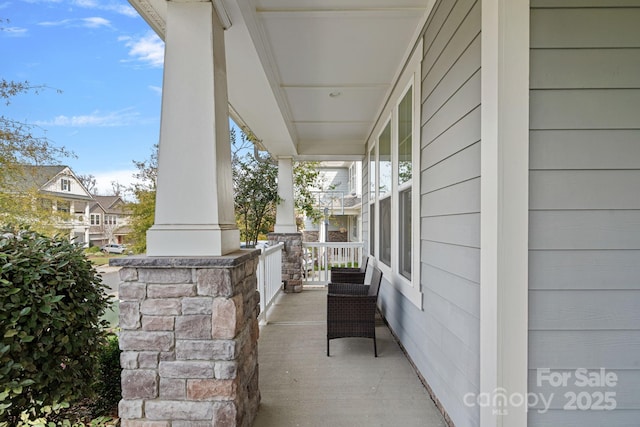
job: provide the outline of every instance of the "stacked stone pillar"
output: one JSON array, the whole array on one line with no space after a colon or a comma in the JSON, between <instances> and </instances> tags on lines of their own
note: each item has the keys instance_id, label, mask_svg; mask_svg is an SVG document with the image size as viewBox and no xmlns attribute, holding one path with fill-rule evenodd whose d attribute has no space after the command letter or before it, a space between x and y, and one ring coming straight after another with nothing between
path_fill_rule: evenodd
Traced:
<instances>
[{"instance_id":1,"label":"stacked stone pillar","mask_svg":"<svg viewBox=\"0 0 640 427\"><path fill-rule=\"evenodd\" d=\"M302 259L303 255L302 238L302 233L268 233L268 240L271 246L282 241L285 245L282 254L282 278L284 285L283 289L285 293L297 293L302 291Z\"/></svg>"},{"instance_id":2,"label":"stacked stone pillar","mask_svg":"<svg viewBox=\"0 0 640 427\"><path fill-rule=\"evenodd\" d=\"M208 258L130 257L111 260L111 264L120 266L120 338L122 377L122 399L119 405L119 413L123 427L167 427L250 426L257 412L259 402L257 353L259 296L256 290L256 272L259 250L233 252L225 256Z\"/></svg>"}]
</instances>

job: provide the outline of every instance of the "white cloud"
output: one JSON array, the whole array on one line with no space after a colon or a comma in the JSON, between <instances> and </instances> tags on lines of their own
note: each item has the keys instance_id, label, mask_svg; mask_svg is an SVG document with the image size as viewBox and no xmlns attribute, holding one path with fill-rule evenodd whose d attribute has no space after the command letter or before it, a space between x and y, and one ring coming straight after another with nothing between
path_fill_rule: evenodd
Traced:
<instances>
[{"instance_id":1,"label":"white cloud","mask_svg":"<svg viewBox=\"0 0 640 427\"><path fill-rule=\"evenodd\" d=\"M84 18L81 20L84 24L85 27L92 28L96 28L104 26L105 27L111 27L111 23L109 20L99 17L90 17L88 18Z\"/></svg>"},{"instance_id":2,"label":"white cloud","mask_svg":"<svg viewBox=\"0 0 640 427\"><path fill-rule=\"evenodd\" d=\"M115 127L131 125L139 121L139 113L130 108L118 111L108 112L95 111L90 114L73 116L60 115L50 120L36 122L37 125L42 126L82 127Z\"/></svg>"},{"instance_id":3,"label":"white cloud","mask_svg":"<svg viewBox=\"0 0 640 427\"><path fill-rule=\"evenodd\" d=\"M15 27L5 27L1 29L0 28L0 33L5 33L7 36L12 37L21 37L26 36L28 30L27 28Z\"/></svg>"},{"instance_id":4,"label":"white cloud","mask_svg":"<svg viewBox=\"0 0 640 427\"><path fill-rule=\"evenodd\" d=\"M97 172L88 172L96 177L96 190L98 195L113 195L112 182L116 182L128 188L136 181L133 177L133 174L137 171L132 169L130 170L116 170ZM125 194L125 198L129 198L129 195Z\"/></svg>"},{"instance_id":5,"label":"white cloud","mask_svg":"<svg viewBox=\"0 0 640 427\"><path fill-rule=\"evenodd\" d=\"M73 0L68 2L73 6L89 9L94 9L112 12L130 17L137 17L138 15L134 8L129 5L116 1L77 0ZM28 3L62 3L62 0L22 0Z\"/></svg>"},{"instance_id":6,"label":"white cloud","mask_svg":"<svg viewBox=\"0 0 640 427\"><path fill-rule=\"evenodd\" d=\"M159 95L162 95L162 87L153 85L149 85L148 88L152 91Z\"/></svg>"},{"instance_id":7,"label":"white cloud","mask_svg":"<svg viewBox=\"0 0 640 427\"><path fill-rule=\"evenodd\" d=\"M38 25L43 26L67 26L72 24L74 20L68 19L64 19L66 20L54 21L47 21L39 22Z\"/></svg>"},{"instance_id":8,"label":"white cloud","mask_svg":"<svg viewBox=\"0 0 640 427\"><path fill-rule=\"evenodd\" d=\"M124 42L126 47L129 48L129 56L136 60L147 64L153 67L162 67L164 62L164 44L160 38L153 32L148 32L147 34L141 37L120 37L119 40Z\"/></svg>"},{"instance_id":9,"label":"white cloud","mask_svg":"<svg viewBox=\"0 0 640 427\"><path fill-rule=\"evenodd\" d=\"M98 17L87 17L89 18L73 19L66 19L58 21L46 21L38 23L38 25L43 26L62 26L68 28L76 27L95 28L104 27L111 28L112 26L110 21L104 18Z\"/></svg>"}]
</instances>

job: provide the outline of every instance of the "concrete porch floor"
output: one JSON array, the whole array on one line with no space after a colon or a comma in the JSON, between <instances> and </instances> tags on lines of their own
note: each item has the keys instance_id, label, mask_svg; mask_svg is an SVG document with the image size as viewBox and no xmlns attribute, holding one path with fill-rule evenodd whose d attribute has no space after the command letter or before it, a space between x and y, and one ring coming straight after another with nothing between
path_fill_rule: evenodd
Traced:
<instances>
[{"instance_id":1,"label":"concrete porch floor","mask_svg":"<svg viewBox=\"0 0 640 427\"><path fill-rule=\"evenodd\" d=\"M396 426L445 427L443 419L408 361L382 321L376 327L378 358L374 357L372 339L348 338L331 340L331 357L326 357L326 288L306 290L298 294L281 294L268 314L269 323L261 328L259 343L259 383L262 397L259 411L253 427L319 426L347 427L360 426Z\"/></svg>"}]
</instances>

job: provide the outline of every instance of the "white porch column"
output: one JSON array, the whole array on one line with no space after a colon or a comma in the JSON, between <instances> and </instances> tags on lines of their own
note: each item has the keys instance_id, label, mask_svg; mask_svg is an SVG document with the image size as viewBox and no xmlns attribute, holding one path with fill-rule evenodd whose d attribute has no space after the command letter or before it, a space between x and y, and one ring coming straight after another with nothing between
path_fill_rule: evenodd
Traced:
<instances>
[{"instance_id":1,"label":"white porch column","mask_svg":"<svg viewBox=\"0 0 640 427\"><path fill-rule=\"evenodd\" d=\"M211 2L192 1L167 1L162 112L159 150L155 224L147 233L147 256L219 256L238 249L240 238L235 222L233 207L232 181L224 37L224 32Z\"/></svg>"},{"instance_id":2,"label":"white porch column","mask_svg":"<svg viewBox=\"0 0 640 427\"><path fill-rule=\"evenodd\" d=\"M278 157L278 194L281 200L277 207L276 218L276 222L274 229L274 233L297 233L297 228L295 218L294 188L293 175L293 159L290 157Z\"/></svg>"},{"instance_id":3,"label":"white porch column","mask_svg":"<svg viewBox=\"0 0 640 427\"><path fill-rule=\"evenodd\" d=\"M481 240L480 393L507 394L507 406L499 407L486 406L481 409L481 427L525 427L527 423L528 319L528 253L529 97L529 0L482 0L482 74L481 139L482 143L481 166Z\"/></svg>"}]
</instances>

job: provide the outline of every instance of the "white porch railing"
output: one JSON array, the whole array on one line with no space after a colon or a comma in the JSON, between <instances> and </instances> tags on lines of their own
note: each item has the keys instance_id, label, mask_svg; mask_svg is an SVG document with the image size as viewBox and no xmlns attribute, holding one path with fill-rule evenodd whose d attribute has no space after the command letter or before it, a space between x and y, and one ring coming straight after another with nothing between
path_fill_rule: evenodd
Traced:
<instances>
[{"instance_id":1,"label":"white porch railing","mask_svg":"<svg viewBox=\"0 0 640 427\"><path fill-rule=\"evenodd\" d=\"M362 259L364 248L364 242L303 242L303 249L304 253L303 264L303 284L310 285L324 285L328 283L330 279L330 271L332 266L341 267L358 267Z\"/></svg>"},{"instance_id":2,"label":"white porch railing","mask_svg":"<svg viewBox=\"0 0 640 427\"><path fill-rule=\"evenodd\" d=\"M282 251L284 247L284 242L277 245L263 249L259 257L259 261L257 269L258 290L260 293L260 312L258 319L261 324L267 324L267 314L270 307L278 294L282 289Z\"/></svg>"}]
</instances>

